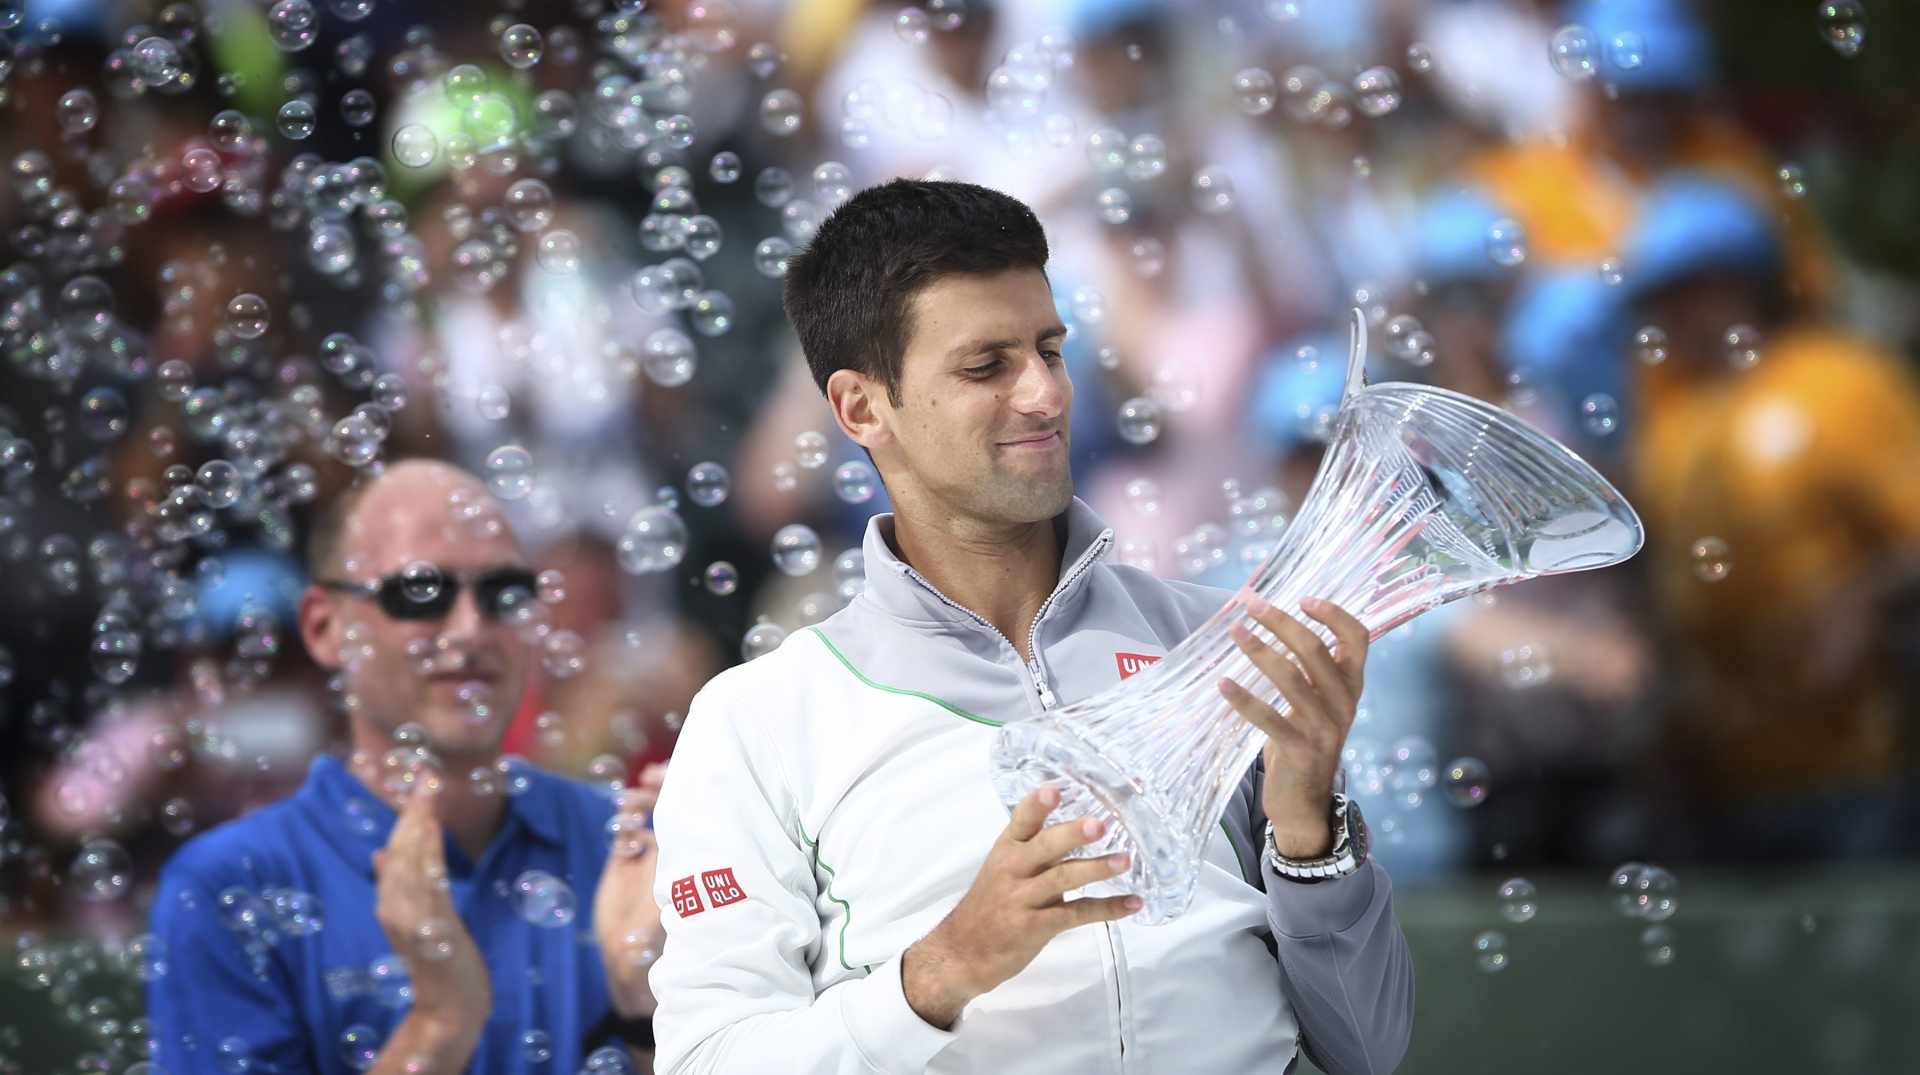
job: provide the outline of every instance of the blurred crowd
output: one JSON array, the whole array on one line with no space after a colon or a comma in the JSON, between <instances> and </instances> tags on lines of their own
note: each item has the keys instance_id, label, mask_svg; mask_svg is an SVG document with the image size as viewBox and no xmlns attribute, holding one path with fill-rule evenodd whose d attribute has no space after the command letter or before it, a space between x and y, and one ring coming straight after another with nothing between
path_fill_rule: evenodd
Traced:
<instances>
[{"instance_id":1,"label":"blurred crowd","mask_svg":"<svg viewBox=\"0 0 1920 1075\"><path fill-rule=\"evenodd\" d=\"M616 786L670 754L682 712L707 677L835 611L860 589L859 534L886 494L813 387L779 303L783 259L851 192L896 175L965 179L1020 196L1045 223L1076 392L1073 447L1079 493L1117 530L1119 557L1167 576L1237 586L1307 495L1344 385L1348 309L1368 320L1370 378L1424 382L1500 403L1594 463L1643 515L1646 550L1623 568L1528 582L1437 610L1379 640L1346 768L1397 881L1489 864L1796 860L1916 852L1915 718L1920 716L1920 162L1914 161L1913 15L1860 6L1663 0L1066 0L507 2L501 8L347 0L314 5L74 3L0 1L0 212L8 242L0 298L0 937L139 933L158 866L186 837L289 793L316 753L342 752L349 694L304 655L293 627L311 515L369 468L419 455L482 475L497 500L449 502L447 526L517 531L541 583L518 627L542 658L505 746L542 767ZM104 840L127 860L104 883L88 853Z\"/></svg>"}]
</instances>

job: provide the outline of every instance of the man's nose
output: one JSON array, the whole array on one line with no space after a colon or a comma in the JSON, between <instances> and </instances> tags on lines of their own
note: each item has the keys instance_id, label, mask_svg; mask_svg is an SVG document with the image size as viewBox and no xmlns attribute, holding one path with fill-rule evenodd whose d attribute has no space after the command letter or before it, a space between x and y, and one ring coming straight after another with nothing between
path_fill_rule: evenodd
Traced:
<instances>
[{"instance_id":1,"label":"man's nose","mask_svg":"<svg viewBox=\"0 0 1920 1075\"><path fill-rule=\"evenodd\" d=\"M1023 355L1021 370L1016 383L1012 401L1017 409L1023 413L1049 418L1057 417L1063 412L1065 396L1054 371L1037 351Z\"/></svg>"},{"instance_id":2,"label":"man's nose","mask_svg":"<svg viewBox=\"0 0 1920 1075\"><path fill-rule=\"evenodd\" d=\"M442 623L441 634L468 640L476 639L481 634L485 618L472 587L463 585L457 594Z\"/></svg>"}]
</instances>

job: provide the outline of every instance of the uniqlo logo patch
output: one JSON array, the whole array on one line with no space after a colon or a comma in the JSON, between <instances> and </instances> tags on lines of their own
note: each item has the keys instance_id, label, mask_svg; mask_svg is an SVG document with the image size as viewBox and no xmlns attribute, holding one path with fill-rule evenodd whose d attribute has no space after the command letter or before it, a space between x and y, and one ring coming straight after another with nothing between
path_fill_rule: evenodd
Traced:
<instances>
[{"instance_id":1,"label":"uniqlo logo patch","mask_svg":"<svg viewBox=\"0 0 1920 1075\"><path fill-rule=\"evenodd\" d=\"M690 876L674 881L671 887L671 895L675 911L683 918L700 913L705 909L701 901L694 877Z\"/></svg>"},{"instance_id":2,"label":"uniqlo logo patch","mask_svg":"<svg viewBox=\"0 0 1920 1075\"><path fill-rule=\"evenodd\" d=\"M747 898L737 883L730 868L703 872L700 877L710 903L715 909Z\"/></svg>"},{"instance_id":3,"label":"uniqlo logo patch","mask_svg":"<svg viewBox=\"0 0 1920 1075\"><path fill-rule=\"evenodd\" d=\"M1116 660L1118 665L1120 678L1123 680L1142 671L1151 665L1158 662L1161 658L1156 656L1120 652L1116 654Z\"/></svg>"}]
</instances>

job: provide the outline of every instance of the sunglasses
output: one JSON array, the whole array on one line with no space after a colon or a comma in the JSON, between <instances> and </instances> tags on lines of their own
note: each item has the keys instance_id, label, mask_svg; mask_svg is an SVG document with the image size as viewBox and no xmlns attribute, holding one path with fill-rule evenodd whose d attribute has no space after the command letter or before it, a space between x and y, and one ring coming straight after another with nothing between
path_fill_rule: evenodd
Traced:
<instances>
[{"instance_id":1,"label":"sunglasses","mask_svg":"<svg viewBox=\"0 0 1920 1075\"><path fill-rule=\"evenodd\" d=\"M318 583L324 589L376 599L387 617L397 620L433 620L445 617L452 608L463 585L471 586L479 609L496 620L516 622L532 607L538 587L535 573L525 567L502 567L484 570L463 581L461 577L436 570L429 575L396 573L376 581L330 580Z\"/></svg>"}]
</instances>

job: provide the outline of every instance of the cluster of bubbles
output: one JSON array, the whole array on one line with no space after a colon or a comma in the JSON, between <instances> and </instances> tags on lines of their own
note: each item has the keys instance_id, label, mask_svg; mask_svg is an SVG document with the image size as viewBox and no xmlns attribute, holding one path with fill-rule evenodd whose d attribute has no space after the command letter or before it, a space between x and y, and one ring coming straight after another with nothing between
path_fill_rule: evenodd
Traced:
<instances>
[{"instance_id":1,"label":"cluster of bubbles","mask_svg":"<svg viewBox=\"0 0 1920 1075\"><path fill-rule=\"evenodd\" d=\"M1638 936L1641 959L1651 967L1664 967L1674 962L1676 951L1672 929L1664 923L1678 911L1678 880L1671 872L1658 865L1628 862L1616 868L1609 877L1607 891L1610 902L1621 915L1637 922L1647 923Z\"/></svg>"}]
</instances>

